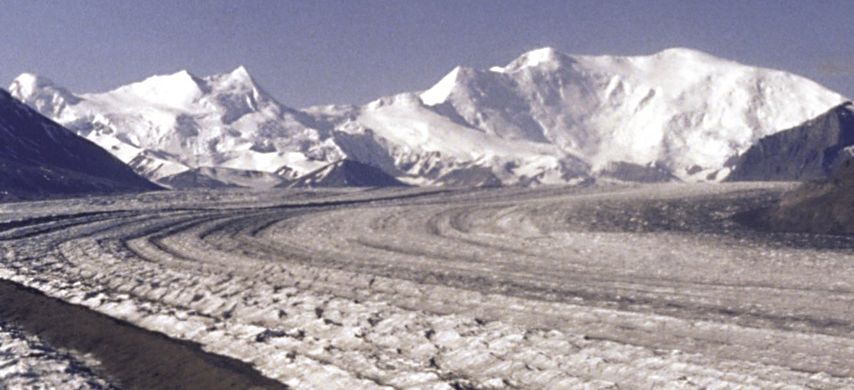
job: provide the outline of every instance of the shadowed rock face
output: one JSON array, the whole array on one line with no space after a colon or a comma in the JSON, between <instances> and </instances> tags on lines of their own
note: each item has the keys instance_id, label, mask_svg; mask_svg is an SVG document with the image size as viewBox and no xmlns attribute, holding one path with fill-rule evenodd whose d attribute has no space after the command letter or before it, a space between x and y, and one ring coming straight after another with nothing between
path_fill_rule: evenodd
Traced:
<instances>
[{"instance_id":1,"label":"shadowed rock face","mask_svg":"<svg viewBox=\"0 0 854 390\"><path fill-rule=\"evenodd\" d=\"M79 137L11 97L6 91L0 90L0 199L13 199L68 195L99 194L153 190L161 188L134 173L129 167L93 143Z\"/></svg>"},{"instance_id":2,"label":"shadowed rock face","mask_svg":"<svg viewBox=\"0 0 854 390\"><path fill-rule=\"evenodd\" d=\"M266 172L214 167L201 167L192 169L159 179L157 182L173 189L195 189L200 188L215 189L247 187L252 188L270 188L280 185L285 185L291 181L280 175ZM283 167L283 173L287 174Z\"/></svg>"},{"instance_id":3,"label":"shadowed rock face","mask_svg":"<svg viewBox=\"0 0 854 390\"><path fill-rule=\"evenodd\" d=\"M236 188L239 186L229 184L199 172L198 169L194 169L179 173L179 174L168 176L158 181L160 183L168 186L174 189L185 189L202 188L213 189Z\"/></svg>"},{"instance_id":4,"label":"shadowed rock face","mask_svg":"<svg viewBox=\"0 0 854 390\"><path fill-rule=\"evenodd\" d=\"M829 180L805 183L795 190L784 195L778 204L767 209L754 212L750 215L746 215L745 219L761 227L776 231L802 232L824 234L837 234L854 235L854 160L850 159L842 163Z\"/></svg>"},{"instance_id":5,"label":"shadowed rock face","mask_svg":"<svg viewBox=\"0 0 854 390\"><path fill-rule=\"evenodd\" d=\"M357 161L345 159L328 165L301 177L293 183L285 186L294 187L383 187L404 186L406 185L380 169Z\"/></svg>"},{"instance_id":6,"label":"shadowed rock face","mask_svg":"<svg viewBox=\"0 0 854 390\"><path fill-rule=\"evenodd\" d=\"M652 164L646 166L642 165L624 162L615 162L608 165L600 174L605 177L613 178L624 181L653 183L654 182L678 181L678 178L673 175L667 170Z\"/></svg>"},{"instance_id":7,"label":"shadowed rock face","mask_svg":"<svg viewBox=\"0 0 854 390\"><path fill-rule=\"evenodd\" d=\"M445 186L456 187L501 187L501 180L494 174L490 168L481 166L468 167L459 168L449 172L438 179L437 182Z\"/></svg>"},{"instance_id":8,"label":"shadowed rock face","mask_svg":"<svg viewBox=\"0 0 854 390\"><path fill-rule=\"evenodd\" d=\"M790 181L811 180L828 178L841 163L851 157L851 148L854 144L854 108L851 102L847 102L799 126L763 138L758 141L740 157L728 181Z\"/></svg>"}]
</instances>

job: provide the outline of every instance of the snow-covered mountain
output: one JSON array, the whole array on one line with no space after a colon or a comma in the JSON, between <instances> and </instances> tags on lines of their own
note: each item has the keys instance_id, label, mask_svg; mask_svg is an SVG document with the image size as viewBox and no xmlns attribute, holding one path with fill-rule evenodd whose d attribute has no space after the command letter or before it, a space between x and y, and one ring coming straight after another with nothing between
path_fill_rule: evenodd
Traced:
<instances>
[{"instance_id":1,"label":"snow-covered mountain","mask_svg":"<svg viewBox=\"0 0 854 390\"><path fill-rule=\"evenodd\" d=\"M0 89L0 199L26 199L46 196L67 195L100 194L157 190L157 186L134 173L130 168L91 142L81 138L13 98L8 92Z\"/></svg>"},{"instance_id":2,"label":"snow-covered mountain","mask_svg":"<svg viewBox=\"0 0 854 390\"><path fill-rule=\"evenodd\" d=\"M589 163L594 172L605 170L616 162L663 168L678 178L690 180L721 179L724 172L718 173L732 156L747 149L758 138L802 122L843 101L842 97L806 79L784 72L746 66L689 49L670 49L649 56L627 57L605 56L568 56L547 47L527 53L505 66L484 70L457 68L432 88L420 95L426 105L448 113L485 132L509 139L548 143Z\"/></svg>"},{"instance_id":3,"label":"snow-covered mountain","mask_svg":"<svg viewBox=\"0 0 854 390\"><path fill-rule=\"evenodd\" d=\"M286 165L305 172L321 167L327 162L344 157L327 135L304 123L311 118L300 112L281 105L257 86L244 67L240 67L229 73L200 78L184 70L170 75L152 77L105 93L74 95L44 78L29 74L20 75L9 88L12 94L81 135L104 147L143 175L156 180L201 167L212 167L271 172Z\"/></svg>"},{"instance_id":4,"label":"snow-covered mountain","mask_svg":"<svg viewBox=\"0 0 854 390\"><path fill-rule=\"evenodd\" d=\"M141 173L155 180L203 166L286 174L290 180L345 158L374 166L412 185L474 182L512 184L562 183L609 176L620 180L722 180L729 172L729 164L759 138L794 126L844 101L843 97L807 79L781 71L747 66L689 49L670 49L648 56L574 56L543 48L526 53L506 65L485 70L457 67L430 89L381 98L363 106L324 106L298 110L285 107L262 90L243 67L226 74L199 78L185 71L149 79L100 94L73 94L45 79L24 73L11 84L12 94L109 150Z\"/></svg>"}]
</instances>

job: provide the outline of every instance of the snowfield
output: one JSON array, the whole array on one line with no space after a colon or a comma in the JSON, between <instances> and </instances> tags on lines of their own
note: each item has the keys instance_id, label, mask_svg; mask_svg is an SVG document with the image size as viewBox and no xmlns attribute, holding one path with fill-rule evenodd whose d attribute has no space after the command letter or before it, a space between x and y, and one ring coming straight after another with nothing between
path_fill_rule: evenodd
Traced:
<instances>
[{"instance_id":1,"label":"snowfield","mask_svg":"<svg viewBox=\"0 0 854 390\"><path fill-rule=\"evenodd\" d=\"M673 184L481 189L402 188L375 190L187 191L55 201L0 204L0 277L175 338L197 342L208 351L250 363L263 374L295 388L491 389L496 388L683 389L854 389L854 238L757 232L735 222L735 213L767 205L794 185L783 183L739 183L735 184ZM0 340L12 337L3 325Z\"/></svg>"}]
</instances>

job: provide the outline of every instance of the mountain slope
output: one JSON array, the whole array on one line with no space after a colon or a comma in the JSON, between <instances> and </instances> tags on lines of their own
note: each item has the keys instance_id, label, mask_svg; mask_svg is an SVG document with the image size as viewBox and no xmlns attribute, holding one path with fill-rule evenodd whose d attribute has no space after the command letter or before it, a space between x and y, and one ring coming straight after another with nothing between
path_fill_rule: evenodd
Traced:
<instances>
[{"instance_id":1,"label":"mountain slope","mask_svg":"<svg viewBox=\"0 0 854 390\"><path fill-rule=\"evenodd\" d=\"M817 117L798 126L763 138L758 141L740 157L733 172L727 179L733 181L769 180L792 181L823 179L829 177L834 169L844 161L854 156L854 104L846 102Z\"/></svg>"},{"instance_id":2,"label":"mountain slope","mask_svg":"<svg viewBox=\"0 0 854 390\"><path fill-rule=\"evenodd\" d=\"M842 97L807 79L780 71L747 66L689 49L671 49L647 56L573 56L545 48L527 52L507 65L486 70L458 67L429 89L384 97L362 106L326 106L297 110L285 107L262 90L243 67L225 74L199 78L185 71L151 78L104 93L76 95L42 78L25 74L14 81L11 89L17 97L115 154L145 176L156 180L204 166L266 172L287 172L289 177L299 177L343 158L374 166L408 184L437 185L471 176L450 172L477 172L484 182L507 184L559 184L603 176L626 180L722 180L729 172L728 163L759 139L807 120L844 101Z\"/></svg>"},{"instance_id":3,"label":"mountain slope","mask_svg":"<svg viewBox=\"0 0 854 390\"><path fill-rule=\"evenodd\" d=\"M31 198L45 196L93 194L154 190L160 188L136 174L127 166L96 145L75 135L12 97L8 92L0 90L0 199Z\"/></svg>"}]
</instances>

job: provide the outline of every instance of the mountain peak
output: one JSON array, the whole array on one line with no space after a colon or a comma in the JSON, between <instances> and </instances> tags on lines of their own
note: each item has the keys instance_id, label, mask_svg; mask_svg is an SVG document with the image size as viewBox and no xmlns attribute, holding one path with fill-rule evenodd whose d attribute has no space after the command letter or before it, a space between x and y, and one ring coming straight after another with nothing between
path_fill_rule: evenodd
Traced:
<instances>
[{"instance_id":1,"label":"mountain peak","mask_svg":"<svg viewBox=\"0 0 854 390\"><path fill-rule=\"evenodd\" d=\"M228 74L234 78L238 78L248 80L252 80L252 78L247 69L244 65L240 65Z\"/></svg>"},{"instance_id":2,"label":"mountain peak","mask_svg":"<svg viewBox=\"0 0 854 390\"><path fill-rule=\"evenodd\" d=\"M15 98L51 114L57 114L68 104L76 104L80 99L67 90L57 85L51 79L31 73L23 73L15 78L9 87L10 94Z\"/></svg>"},{"instance_id":3,"label":"mountain peak","mask_svg":"<svg viewBox=\"0 0 854 390\"><path fill-rule=\"evenodd\" d=\"M711 55L700 50L686 47L670 47L672 48L667 48L660 51L655 54L660 55L671 55L680 56L678 55L685 56L690 55L694 56L698 55L705 56L709 56Z\"/></svg>"},{"instance_id":4,"label":"mountain peak","mask_svg":"<svg viewBox=\"0 0 854 390\"><path fill-rule=\"evenodd\" d=\"M438 105L446 101L457 84L460 74L464 70L461 66L457 66L437 83L434 86L420 94L420 98L423 104L430 106Z\"/></svg>"},{"instance_id":5,"label":"mountain peak","mask_svg":"<svg viewBox=\"0 0 854 390\"><path fill-rule=\"evenodd\" d=\"M31 73L23 73L15 78L9 88L9 90L13 96L20 98L25 98L32 95L43 88L52 87L56 86L54 82L47 78Z\"/></svg>"},{"instance_id":6,"label":"mountain peak","mask_svg":"<svg viewBox=\"0 0 854 390\"><path fill-rule=\"evenodd\" d=\"M176 72L169 74L157 75L151 76L139 82L130 85L156 85L173 84L194 85L198 86L199 82L198 78L186 69L183 69Z\"/></svg>"},{"instance_id":7,"label":"mountain peak","mask_svg":"<svg viewBox=\"0 0 854 390\"><path fill-rule=\"evenodd\" d=\"M543 47L541 48L532 50L522 55L528 59L528 61L537 63L542 62L553 61L564 54L562 54L552 47Z\"/></svg>"},{"instance_id":8,"label":"mountain peak","mask_svg":"<svg viewBox=\"0 0 854 390\"><path fill-rule=\"evenodd\" d=\"M202 94L204 89L201 80L186 70L181 70L171 74L151 76L142 81L119 88L117 91L128 91L140 98L153 102L174 106L184 106L189 102L194 100Z\"/></svg>"},{"instance_id":9,"label":"mountain peak","mask_svg":"<svg viewBox=\"0 0 854 390\"><path fill-rule=\"evenodd\" d=\"M728 63L733 64L733 61L723 59L697 49L682 47L672 47L660 51L649 56L652 58L668 60L676 60L696 62L701 62L707 64L719 64Z\"/></svg>"},{"instance_id":10,"label":"mountain peak","mask_svg":"<svg viewBox=\"0 0 854 390\"><path fill-rule=\"evenodd\" d=\"M255 87L255 82L253 78L246 67L241 65L228 72L212 75L205 78L207 80L221 83L243 85Z\"/></svg>"},{"instance_id":11,"label":"mountain peak","mask_svg":"<svg viewBox=\"0 0 854 390\"><path fill-rule=\"evenodd\" d=\"M21 85L32 85L39 86L54 85L53 81L47 78L33 73L26 72L21 74L13 80L13 83L17 83Z\"/></svg>"},{"instance_id":12,"label":"mountain peak","mask_svg":"<svg viewBox=\"0 0 854 390\"><path fill-rule=\"evenodd\" d=\"M551 68L560 66L570 58L566 55L551 47L545 47L533 50L525 53L503 68L499 67L495 67L490 70L501 73L508 73L518 71L526 68L539 67L547 67Z\"/></svg>"},{"instance_id":13,"label":"mountain peak","mask_svg":"<svg viewBox=\"0 0 854 390\"><path fill-rule=\"evenodd\" d=\"M243 93L247 93L256 94L261 90L245 66L241 65L229 72L210 76L204 79L215 89L223 89L237 91L243 91Z\"/></svg>"}]
</instances>

